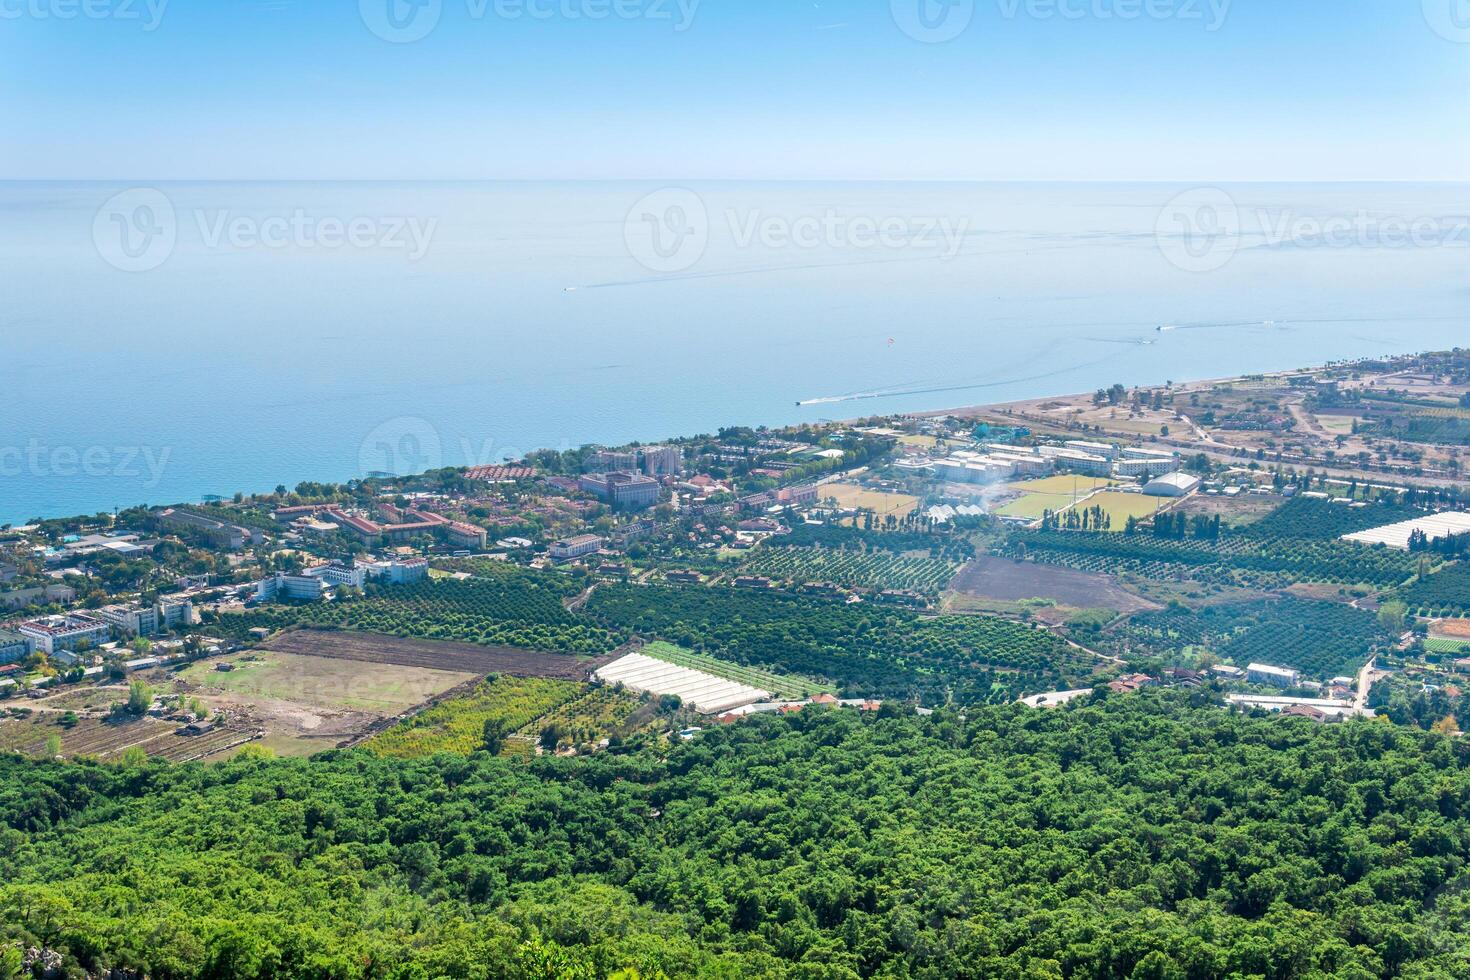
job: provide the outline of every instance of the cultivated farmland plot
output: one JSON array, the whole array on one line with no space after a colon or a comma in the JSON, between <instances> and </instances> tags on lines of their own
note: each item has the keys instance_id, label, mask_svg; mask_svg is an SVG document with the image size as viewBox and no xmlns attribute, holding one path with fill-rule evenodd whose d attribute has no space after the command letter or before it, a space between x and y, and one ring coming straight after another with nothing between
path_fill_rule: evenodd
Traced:
<instances>
[{"instance_id":1,"label":"cultivated farmland plot","mask_svg":"<svg viewBox=\"0 0 1470 980\"><path fill-rule=\"evenodd\" d=\"M950 562L928 558L908 558L885 552L861 552L815 548L785 548L767 546L757 551L741 567L742 573L763 576L788 582L832 582L846 586L919 591L932 594L942 589L954 575L958 566Z\"/></svg>"},{"instance_id":2,"label":"cultivated farmland plot","mask_svg":"<svg viewBox=\"0 0 1470 980\"><path fill-rule=\"evenodd\" d=\"M598 661L581 661L570 655L511 648L486 647L474 644L342 631L300 630L283 635L267 644L270 651L310 656L336 658L376 664L390 664L478 674L498 673L521 677L546 677L583 681Z\"/></svg>"},{"instance_id":3,"label":"cultivated farmland plot","mask_svg":"<svg viewBox=\"0 0 1470 980\"><path fill-rule=\"evenodd\" d=\"M789 675L784 675L694 652L670 643L659 641L644 646L639 652L643 655L696 670L762 690L767 690L778 696L794 699L808 698L820 693L837 694L837 687Z\"/></svg>"},{"instance_id":4,"label":"cultivated farmland plot","mask_svg":"<svg viewBox=\"0 0 1470 980\"><path fill-rule=\"evenodd\" d=\"M1411 535L1416 531L1422 531L1429 540L1470 532L1470 512L1448 512L1424 516L1344 536L1345 540L1367 545L1381 544L1400 550L1408 550Z\"/></svg>"},{"instance_id":5,"label":"cultivated farmland plot","mask_svg":"<svg viewBox=\"0 0 1470 980\"><path fill-rule=\"evenodd\" d=\"M130 748L140 747L151 757L180 761L201 760L255 739L259 735L254 731L221 727L199 736L184 736L176 734L179 724L151 719L143 719L121 723L111 723L96 719L81 719L70 730L55 724L51 716L23 721L10 720L0 723L0 751L15 751L34 756L43 754L48 737L55 735L61 739L63 755L70 757L93 757L105 760L116 759Z\"/></svg>"},{"instance_id":6,"label":"cultivated farmland plot","mask_svg":"<svg viewBox=\"0 0 1470 980\"><path fill-rule=\"evenodd\" d=\"M595 675L607 684L621 684L630 689L661 695L674 695L704 713L715 713L769 698L771 692L636 653L627 655L598 669Z\"/></svg>"}]
</instances>

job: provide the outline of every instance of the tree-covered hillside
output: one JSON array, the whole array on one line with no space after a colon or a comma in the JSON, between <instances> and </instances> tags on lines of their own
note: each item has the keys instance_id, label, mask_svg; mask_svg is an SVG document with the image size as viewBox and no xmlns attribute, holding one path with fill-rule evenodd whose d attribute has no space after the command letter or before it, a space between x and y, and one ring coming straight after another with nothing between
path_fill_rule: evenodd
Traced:
<instances>
[{"instance_id":1,"label":"tree-covered hillside","mask_svg":"<svg viewBox=\"0 0 1470 980\"><path fill-rule=\"evenodd\" d=\"M218 765L132 768L0 760L0 946L15 939L64 951L79 968L125 967L162 977L596 977L625 968L673 977L1040 977L1139 978L1469 977L1470 749L1449 738L1368 722L1323 727L1304 720L1245 718L1158 692L1043 713L1009 705L922 717L817 709L710 730L686 745L627 747L580 759L382 759L365 752L331 752L309 760L242 759Z\"/></svg>"}]
</instances>

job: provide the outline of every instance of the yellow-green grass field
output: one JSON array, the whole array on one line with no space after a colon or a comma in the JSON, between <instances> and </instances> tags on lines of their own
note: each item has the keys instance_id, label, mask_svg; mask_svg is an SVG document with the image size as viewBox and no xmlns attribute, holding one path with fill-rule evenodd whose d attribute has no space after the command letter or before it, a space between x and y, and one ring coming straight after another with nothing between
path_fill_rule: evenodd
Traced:
<instances>
[{"instance_id":1,"label":"yellow-green grass field","mask_svg":"<svg viewBox=\"0 0 1470 980\"><path fill-rule=\"evenodd\" d=\"M1335 435L1352 435L1354 424L1363 422L1362 418L1340 415L1317 415L1316 420L1326 432Z\"/></svg>"},{"instance_id":2,"label":"yellow-green grass field","mask_svg":"<svg viewBox=\"0 0 1470 980\"><path fill-rule=\"evenodd\" d=\"M1096 506L1101 508L1111 517L1111 530L1119 532L1124 531L1128 517L1142 519L1151 517L1164 505L1165 499L1134 493L1127 493L1104 491L1090 498L1084 506L1088 508Z\"/></svg>"},{"instance_id":3,"label":"yellow-green grass field","mask_svg":"<svg viewBox=\"0 0 1470 980\"><path fill-rule=\"evenodd\" d=\"M182 671L180 676L191 684L244 696L289 701L321 708L368 712L386 716L395 715L475 678L475 674L425 668L366 663L349 660L264 651L228 658L234 669L227 671L215 670L216 660L199 662Z\"/></svg>"},{"instance_id":4,"label":"yellow-green grass field","mask_svg":"<svg viewBox=\"0 0 1470 980\"><path fill-rule=\"evenodd\" d=\"M1080 476L1060 475L1046 478L1009 484L1007 489L1022 491L1023 496L999 508L996 512L999 516L1029 519L1039 519L1048 511L1060 511L1070 506L1074 502L1098 490L1116 485L1115 481L1103 478Z\"/></svg>"},{"instance_id":5,"label":"yellow-green grass field","mask_svg":"<svg viewBox=\"0 0 1470 980\"><path fill-rule=\"evenodd\" d=\"M819 501L824 502L835 498L839 507L869 509L881 517L891 514L897 517L903 517L913 512L920 504L919 499L910 495L869 490L855 485L836 483L819 487Z\"/></svg>"}]
</instances>

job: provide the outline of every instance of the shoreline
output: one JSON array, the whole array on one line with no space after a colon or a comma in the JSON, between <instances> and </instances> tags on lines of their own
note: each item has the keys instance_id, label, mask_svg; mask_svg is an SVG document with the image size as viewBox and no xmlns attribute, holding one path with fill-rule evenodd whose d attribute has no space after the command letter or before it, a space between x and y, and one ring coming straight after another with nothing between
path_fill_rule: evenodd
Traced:
<instances>
[{"instance_id":1,"label":"shoreline","mask_svg":"<svg viewBox=\"0 0 1470 980\"><path fill-rule=\"evenodd\" d=\"M987 413L1003 413L1052 402L1068 402L1092 397L1090 391L1053 393L1006 401L973 403L945 408L877 413L873 415L790 422L780 425L761 426L775 431L806 426L857 425L869 418L899 418L932 419L945 417L968 418ZM1177 381L1171 381L1171 390L1177 393L1209 390L1219 385L1251 379L1278 379L1373 361L1390 361L1421 356L1434 352L1421 350L1416 352L1333 361L1318 365ZM107 508L24 516L8 522L12 526L24 526L30 522L65 520L115 512ZM140 506L152 508L203 505L212 494L201 494L187 499L154 499L127 502L113 501L123 509ZM1329 467L1318 465L1317 469L1331 476L1377 479L1400 479L1396 475L1376 473L1370 470L1357 471L1351 467ZM358 474L336 479L313 475L296 482L348 483L368 478ZM1459 485L1462 481L1426 476L1414 479L1425 485ZM270 485L270 478L265 478L259 491L242 491L247 496L269 493L280 481ZM1212 446L1201 451L1224 458L1231 456ZM690 438L689 433L663 437L671 441ZM628 442L649 445L658 442L636 439ZM1181 440L1166 436L1169 443L1180 446ZM1164 385L1137 385L1136 388L1159 387ZM221 498L228 502L234 494L224 494ZM462 468L472 464L454 464L452 468ZM741 426L741 422L726 422L732 426ZM0 526L8 523L0 518Z\"/></svg>"}]
</instances>

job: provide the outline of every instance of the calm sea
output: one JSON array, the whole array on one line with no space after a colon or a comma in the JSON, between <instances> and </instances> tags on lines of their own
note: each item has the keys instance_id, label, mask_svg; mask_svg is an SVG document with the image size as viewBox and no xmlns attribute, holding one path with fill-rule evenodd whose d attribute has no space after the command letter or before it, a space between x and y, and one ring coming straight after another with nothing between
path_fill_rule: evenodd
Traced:
<instances>
[{"instance_id":1,"label":"calm sea","mask_svg":"<svg viewBox=\"0 0 1470 980\"><path fill-rule=\"evenodd\" d=\"M1335 359L1464 344L1470 293L1470 187L1459 185L1329 185L817 184L252 184L0 183L0 522L264 490L278 485L509 458L533 449L707 432L729 424L789 423L1300 366Z\"/></svg>"}]
</instances>

